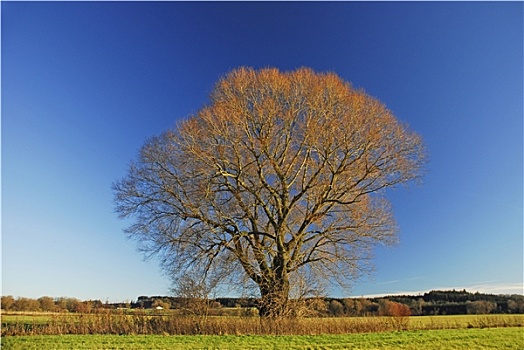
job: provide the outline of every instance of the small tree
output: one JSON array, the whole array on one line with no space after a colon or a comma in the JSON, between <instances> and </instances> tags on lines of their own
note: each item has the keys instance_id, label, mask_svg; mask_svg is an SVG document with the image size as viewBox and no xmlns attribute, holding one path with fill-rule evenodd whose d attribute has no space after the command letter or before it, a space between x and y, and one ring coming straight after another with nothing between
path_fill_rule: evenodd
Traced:
<instances>
[{"instance_id":1,"label":"small tree","mask_svg":"<svg viewBox=\"0 0 524 350\"><path fill-rule=\"evenodd\" d=\"M344 314L344 305L340 302L336 300L331 300L328 305L328 309L330 313L334 316L340 316Z\"/></svg>"},{"instance_id":2,"label":"small tree","mask_svg":"<svg viewBox=\"0 0 524 350\"><path fill-rule=\"evenodd\" d=\"M93 309L93 302L91 301L79 301L75 303L73 303L73 310L74 312L83 313L91 313Z\"/></svg>"},{"instance_id":3,"label":"small tree","mask_svg":"<svg viewBox=\"0 0 524 350\"><path fill-rule=\"evenodd\" d=\"M13 307L14 310L19 311L40 311L40 304L37 300L29 298L21 297L20 297L15 300Z\"/></svg>"},{"instance_id":4,"label":"small tree","mask_svg":"<svg viewBox=\"0 0 524 350\"><path fill-rule=\"evenodd\" d=\"M11 310L13 307L15 303L15 300L13 296L9 295L10 296L2 296L1 299L1 309L7 311Z\"/></svg>"},{"instance_id":5,"label":"small tree","mask_svg":"<svg viewBox=\"0 0 524 350\"><path fill-rule=\"evenodd\" d=\"M405 317L411 315L411 311L408 305L392 301L386 299L379 302L379 315L384 316Z\"/></svg>"},{"instance_id":6,"label":"small tree","mask_svg":"<svg viewBox=\"0 0 524 350\"><path fill-rule=\"evenodd\" d=\"M165 301L161 299L155 299L153 303L152 304L152 308L170 309L171 305L170 303Z\"/></svg>"},{"instance_id":7,"label":"small tree","mask_svg":"<svg viewBox=\"0 0 524 350\"><path fill-rule=\"evenodd\" d=\"M260 316L279 316L288 314L293 277L308 274L319 280L334 280L343 286L368 269L372 248L377 244L395 243L397 229L388 203L384 197L385 189L419 178L424 161L424 149L420 137L399 122L383 104L333 74L318 74L306 68L287 73L272 69L255 70L242 68L232 72L218 82L211 95L211 103L170 130L146 143L124 179L114 184L116 209L122 218L133 217L137 220L126 232L141 242L144 252L161 254L164 263L176 279L188 272L201 274L200 279L209 278L227 271L232 283L237 284L248 281L257 287L260 297Z\"/></svg>"},{"instance_id":8,"label":"small tree","mask_svg":"<svg viewBox=\"0 0 524 350\"><path fill-rule=\"evenodd\" d=\"M181 306L187 313L198 316L207 317L213 301L209 298L214 286L210 285L204 280L199 280L197 276L187 274L182 276L175 282L175 286L173 289L174 294L181 299Z\"/></svg>"},{"instance_id":9,"label":"small tree","mask_svg":"<svg viewBox=\"0 0 524 350\"><path fill-rule=\"evenodd\" d=\"M524 296L520 295L511 295L511 297L508 301L508 312L511 313L524 313Z\"/></svg>"},{"instance_id":10,"label":"small tree","mask_svg":"<svg viewBox=\"0 0 524 350\"><path fill-rule=\"evenodd\" d=\"M57 309L54 299L50 297L44 296L40 298L39 297L38 301L40 304L40 310L45 311L56 311Z\"/></svg>"},{"instance_id":11,"label":"small tree","mask_svg":"<svg viewBox=\"0 0 524 350\"><path fill-rule=\"evenodd\" d=\"M363 307L362 302L358 299L349 298L345 298L344 300L343 298L343 303L345 312L347 315L356 316L363 316Z\"/></svg>"},{"instance_id":12,"label":"small tree","mask_svg":"<svg viewBox=\"0 0 524 350\"><path fill-rule=\"evenodd\" d=\"M496 303L483 300L478 300L473 302L469 301L466 304L466 306L468 314L488 314L495 310L497 306Z\"/></svg>"}]
</instances>

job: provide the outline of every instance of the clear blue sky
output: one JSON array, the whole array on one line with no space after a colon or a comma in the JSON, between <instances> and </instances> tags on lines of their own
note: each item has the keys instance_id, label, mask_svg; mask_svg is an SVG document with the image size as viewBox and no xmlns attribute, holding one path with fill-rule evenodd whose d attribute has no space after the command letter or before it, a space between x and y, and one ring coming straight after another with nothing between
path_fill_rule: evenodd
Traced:
<instances>
[{"instance_id":1,"label":"clear blue sky","mask_svg":"<svg viewBox=\"0 0 524 350\"><path fill-rule=\"evenodd\" d=\"M27 297L60 296L117 301L136 299L140 295L166 295L170 280L163 276L156 260L145 261L133 241L126 240L123 230L129 223L118 220L113 208L112 183L126 175L127 166L147 138L160 133L203 106L216 80L237 66L276 67L286 71L306 65L318 71L333 71L380 100L424 138L430 158L423 184L389 192L400 228L400 245L377 249L374 275L356 282L352 290L333 289L333 296L354 296L455 288L497 293L523 293L523 2L366 3L362 2L305 3L49 2L1 2L2 182L2 294Z\"/></svg>"}]
</instances>

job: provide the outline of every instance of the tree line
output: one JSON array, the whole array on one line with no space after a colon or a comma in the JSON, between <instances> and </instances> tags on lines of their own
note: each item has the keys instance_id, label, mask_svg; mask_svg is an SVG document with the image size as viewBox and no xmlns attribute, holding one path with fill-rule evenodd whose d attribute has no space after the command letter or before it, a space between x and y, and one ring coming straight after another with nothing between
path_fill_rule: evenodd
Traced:
<instances>
[{"instance_id":1,"label":"tree line","mask_svg":"<svg viewBox=\"0 0 524 350\"><path fill-rule=\"evenodd\" d=\"M320 316L393 316L451 315L468 314L524 314L524 295L499 295L467 292L466 290L458 291L433 291L420 295L389 296L378 298L311 298L300 301L304 304L296 306L308 311L303 315ZM243 315L252 315L257 303L257 298L234 298L224 297L212 299L202 299L162 296L140 296L135 302L111 303L103 303L99 300L82 301L75 298L52 298L47 296L36 299L20 297L16 299L12 296L1 296L1 307L3 311L62 312L74 312L83 313L96 312L102 309L170 309L186 311L194 314L207 313L213 309L215 314L220 314L220 310L235 308L241 310Z\"/></svg>"},{"instance_id":2,"label":"tree line","mask_svg":"<svg viewBox=\"0 0 524 350\"><path fill-rule=\"evenodd\" d=\"M390 296L379 298L356 298L330 299L328 305L330 313L337 316L404 316L409 315L418 316L441 315L482 314L524 314L524 295L497 295L477 293L470 293L466 291L454 291L433 291L420 295Z\"/></svg>"},{"instance_id":3,"label":"tree line","mask_svg":"<svg viewBox=\"0 0 524 350\"><path fill-rule=\"evenodd\" d=\"M111 304L103 302L99 300L88 300L84 301L74 298L64 297L52 298L54 297L45 296L35 299L23 297L14 298L13 296L10 295L1 297L1 309L5 311L17 311L40 312L71 312L86 313L95 312L103 308L112 308Z\"/></svg>"}]
</instances>

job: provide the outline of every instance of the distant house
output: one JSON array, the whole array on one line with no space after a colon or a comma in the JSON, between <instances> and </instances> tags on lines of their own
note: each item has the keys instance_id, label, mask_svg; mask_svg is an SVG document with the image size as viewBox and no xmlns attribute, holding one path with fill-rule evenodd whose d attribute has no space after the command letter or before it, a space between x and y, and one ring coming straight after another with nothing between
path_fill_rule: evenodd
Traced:
<instances>
[{"instance_id":1,"label":"distant house","mask_svg":"<svg viewBox=\"0 0 524 350\"><path fill-rule=\"evenodd\" d=\"M158 306L154 309L161 310L165 309L161 306Z\"/></svg>"}]
</instances>

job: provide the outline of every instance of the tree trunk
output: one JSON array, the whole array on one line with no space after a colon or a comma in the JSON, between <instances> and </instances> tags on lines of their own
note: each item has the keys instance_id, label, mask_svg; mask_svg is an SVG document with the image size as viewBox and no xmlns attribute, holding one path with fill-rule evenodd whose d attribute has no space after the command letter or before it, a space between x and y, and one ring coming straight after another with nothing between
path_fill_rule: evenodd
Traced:
<instances>
[{"instance_id":1,"label":"tree trunk","mask_svg":"<svg viewBox=\"0 0 524 350\"><path fill-rule=\"evenodd\" d=\"M274 318L284 317L288 314L289 308L289 281L286 275L278 278L263 285L259 285L261 296L260 300L258 304L259 316L265 318L269 317Z\"/></svg>"}]
</instances>

